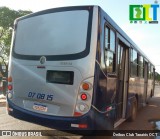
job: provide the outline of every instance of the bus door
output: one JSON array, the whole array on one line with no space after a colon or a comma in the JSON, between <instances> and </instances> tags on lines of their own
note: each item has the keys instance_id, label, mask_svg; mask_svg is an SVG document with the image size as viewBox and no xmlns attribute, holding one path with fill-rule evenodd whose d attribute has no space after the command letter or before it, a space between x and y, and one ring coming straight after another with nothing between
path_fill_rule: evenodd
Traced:
<instances>
[{"instance_id":1,"label":"bus door","mask_svg":"<svg viewBox=\"0 0 160 139\"><path fill-rule=\"evenodd\" d=\"M147 99L147 93L148 79L148 62L145 61L144 66L144 103L146 103Z\"/></svg>"},{"instance_id":2,"label":"bus door","mask_svg":"<svg viewBox=\"0 0 160 139\"><path fill-rule=\"evenodd\" d=\"M125 118L126 109L127 97L128 81L128 53L129 49L122 43L119 43L118 46L118 82L117 86L116 103L117 106L116 111L116 121L120 121L118 120L123 119Z\"/></svg>"}]
</instances>

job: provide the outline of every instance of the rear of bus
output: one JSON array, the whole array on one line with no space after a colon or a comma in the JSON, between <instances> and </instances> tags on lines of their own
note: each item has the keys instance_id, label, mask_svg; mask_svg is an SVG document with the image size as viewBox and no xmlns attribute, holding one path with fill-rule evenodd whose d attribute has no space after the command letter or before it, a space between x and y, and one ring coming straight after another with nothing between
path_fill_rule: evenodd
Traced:
<instances>
[{"instance_id":1,"label":"rear of bus","mask_svg":"<svg viewBox=\"0 0 160 139\"><path fill-rule=\"evenodd\" d=\"M15 117L33 122L38 121L50 124L56 127L56 126L62 129L94 129L94 118L91 109L93 94L94 72L96 53L98 22L98 6L81 6L79 7L71 7L51 9L39 12L20 18L16 20L13 34L12 47L10 57L8 81L8 93L7 98L8 104L7 109L9 114Z\"/></svg>"}]
</instances>

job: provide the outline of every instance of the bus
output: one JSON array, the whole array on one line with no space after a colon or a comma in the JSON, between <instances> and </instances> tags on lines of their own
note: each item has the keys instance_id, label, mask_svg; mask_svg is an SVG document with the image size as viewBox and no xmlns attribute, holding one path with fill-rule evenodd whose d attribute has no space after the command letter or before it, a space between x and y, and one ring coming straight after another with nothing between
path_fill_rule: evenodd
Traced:
<instances>
[{"instance_id":1,"label":"bus","mask_svg":"<svg viewBox=\"0 0 160 139\"><path fill-rule=\"evenodd\" d=\"M9 64L8 75L7 108L8 114L20 119L38 123L49 124L58 129L77 130L110 130L115 128L125 121L133 121L136 117L138 109L144 106L148 103L150 97L154 95L154 80L155 66L143 52L111 18L100 6L72 6L70 7L63 7L50 9L33 13L15 20L12 41Z\"/></svg>"}]
</instances>

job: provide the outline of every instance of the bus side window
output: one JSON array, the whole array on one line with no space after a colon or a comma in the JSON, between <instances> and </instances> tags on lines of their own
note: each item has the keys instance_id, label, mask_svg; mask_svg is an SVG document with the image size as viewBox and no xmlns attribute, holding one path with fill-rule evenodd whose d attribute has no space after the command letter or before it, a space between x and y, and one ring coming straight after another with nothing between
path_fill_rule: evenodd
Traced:
<instances>
[{"instance_id":1,"label":"bus side window","mask_svg":"<svg viewBox=\"0 0 160 139\"><path fill-rule=\"evenodd\" d=\"M137 76L138 74L138 69L137 71L138 66L137 68L138 64L137 53L134 49L131 49L131 76Z\"/></svg>"},{"instance_id":2,"label":"bus side window","mask_svg":"<svg viewBox=\"0 0 160 139\"><path fill-rule=\"evenodd\" d=\"M138 62L138 73L139 77L142 77L143 79L144 75L144 62L143 57L139 55Z\"/></svg>"},{"instance_id":3,"label":"bus side window","mask_svg":"<svg viewBox=\"0 0 160 139\"><path fill-rule=\"evenodd\" d=\"M105 63L107 68L107 72L114 72L114 54L111 52L107 50L105 50Z\"/></svg>"},{"instance_id":4,"label":"bus side window","mask_svg":"<svg viewBox=\"0 0 160 139\"><path fill-rule=\"evenodd\" d=\"M155 78L154 77L153 66L151 64L151 79Z\"/></svg>"},{"instance_id":5,"label":"bus side window","mask_svg":"<svg viewBox=\"0 0 160 139\"><path fill-rule=\"evenodd\" d=\"M116 42L115 44L116 39L115 32L113 30L106 26L105 29L105 52L104 50L105 56L105 61L107 72L111 73L115 72L115 46Z\"/></svg>"},{"instance_id":6,"label":"bus side window","mask_svg":"<svg viewBox=\"0 0 160 139\"><path fill-rule=\"evenodd\" d=\"M148 67L148 79L151 79L151 66L149 62Z\"/></svg>"}]
</instances>

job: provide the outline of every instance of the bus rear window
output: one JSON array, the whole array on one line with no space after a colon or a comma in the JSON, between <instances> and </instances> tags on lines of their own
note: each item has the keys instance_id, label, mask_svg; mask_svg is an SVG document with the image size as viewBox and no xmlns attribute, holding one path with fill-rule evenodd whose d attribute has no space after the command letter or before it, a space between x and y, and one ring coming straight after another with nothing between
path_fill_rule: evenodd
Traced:
<instances>
[{"instance_id":1,"label":"bus rear window","mask_svg":"<svg viewBox=\"0 0 160 139\"><path fill-rule=\"evenodd\" d=\"M73 84L74 74L74 72L72 71L53 71L49 70L48 72L47 70L47 82L52 83L66 84L71 85Z\"/></svg>"},{"instance_id":2,"label":"bus rear window","mask_svg":"<svg viewBox=\"0 0 160 139\"><path fill-rule=\"evenodd\" d=\"M65 11L52 13L44 14L23 19L17 22L17 28L15 38L14 51L16 54L32 56L38 56L42 55L46 56L63 55L67 55L80 53L86 49L87 34L88 28L89 13L88 10L75 10L71 11Z\"/></svg>"}]
</instances>

